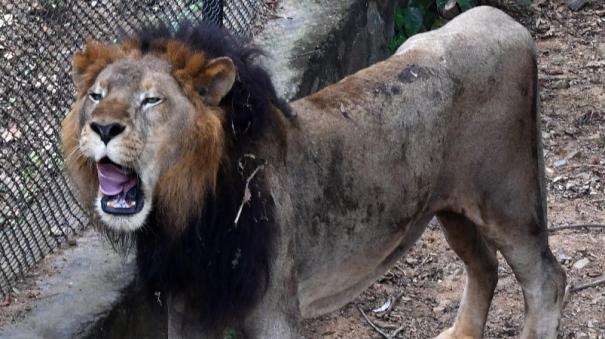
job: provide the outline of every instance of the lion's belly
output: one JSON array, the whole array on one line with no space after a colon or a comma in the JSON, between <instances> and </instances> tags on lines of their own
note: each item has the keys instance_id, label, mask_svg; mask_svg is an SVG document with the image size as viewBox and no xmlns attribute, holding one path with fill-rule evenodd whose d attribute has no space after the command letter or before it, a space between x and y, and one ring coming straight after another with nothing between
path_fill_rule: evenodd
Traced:
<instances>
[{"instance_id":1,"label":"lion's belly","mask_svg":"<svg viewBox=\"0 0 605 339\"><path fill-rule=\"evenodd\" d=\"M314 317L337 309L343 306L372 284L377 277L385 273L414 243L422 233L430 217L424 214L424 217L399 229L391 230L386 229L378 235L359 236L354 238L349 238L352 243L356 244L358 248L334 248L330 251L322 251L323 257L317 257L316 266L308 266L298 271L298 294L301 313L304 318Z\"/></svg>"},{"instance_id":2,"label":"lion's belly","mask_svg":"<svg viewBox=\"0 0 605 339\"><path fill-rule=\"evenodd\" d=\"M431 216L428 207L430 196L430 184L420 187L410 183L413 188L404 189L405 183L385 173L368 174L365 170L360 170L357 180L324 179L332 183L315 190L309 186L296 190L294 194L301 194L312 200L301 201L293 198L296 220L296 262L297 266L299 299L302 315L306 317L312 317L341 307L370 285L376 278L384 273L419 237ZM350 168L341 172L350 173Z\"/></svg>"},{"instance_id":3,"label":"lion's belly","mask_svg":"<svg viewBox=\"0 0 605 339\"><path fill-rule=\"evenodd\" d=\"M392 96L391 93L406 89L395 76L391 81L381 82L379 93L370 88L367 96L330 97L330 92L314 101L313 97L294 103L293 107L298 114L299 128L290 131L288 151L288 188L294 211L296 255L301 311L306 318L340 307L370 284L400 257L420 235L431 216L428 207L440 170L445 138L444 113L438 100L428 108L420 101L413 102L412 97L439 97L436 87L426 78L422 85L413 87L404 95ZM336 92L344 92L338 86L350 87L361 80L366 86L371 74L358 73L355 78L347 78L344 82L331 87Z\"/></svg>"}]
</instances>

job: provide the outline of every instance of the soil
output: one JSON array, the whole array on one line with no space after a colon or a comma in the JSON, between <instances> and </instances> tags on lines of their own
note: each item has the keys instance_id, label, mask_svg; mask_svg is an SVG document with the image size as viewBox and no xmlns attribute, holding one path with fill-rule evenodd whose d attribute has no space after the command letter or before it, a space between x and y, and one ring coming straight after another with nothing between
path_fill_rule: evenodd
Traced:
<instances>
[{"instance_id":1,"label":"soil","mask_svg":"<svg viewBox=\"0 0 605 339\"><path fill-rule=\"evenodd\" d=\"M539 74L542 104L542 135L544 140L550 227L577 224L605 224L605 218L605 69L605 1L593 0L575 13L558 0L537 0L526 13L511 13L532 31L539 49ZM303 332L306 338L383 338L361 315L360 309L364 311L372 323L389 335L399 330L395 338L432 338L453 324L465 281L464 266L447 244L437 222L433 221L419 242L386 274L355 300L340 310L305 322ZM551 232L550 243L553 252L567 273L569 285L574 286L603 277L605 273L605 228L579 228ZM560 326L560 338L605 338L605 284L569 293ZM500 257L499 281L485 330L485 338L517 338L522 328L524 307L521 290L506 262ZM386 312L372 312L390 300L392 305Z\"/></svg>"}]
</instances>

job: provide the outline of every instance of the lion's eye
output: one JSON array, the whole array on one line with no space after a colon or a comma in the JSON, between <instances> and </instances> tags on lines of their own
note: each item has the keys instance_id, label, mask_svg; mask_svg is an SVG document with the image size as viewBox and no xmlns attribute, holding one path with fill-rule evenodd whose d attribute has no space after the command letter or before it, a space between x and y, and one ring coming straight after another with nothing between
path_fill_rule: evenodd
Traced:
<instances>
[{"instance_id":1,"label":"lion's eye","mask_svg":"<svg viewBox=\"0 0 605 339\"><path fill-rule=\"evenodd\" d=\"M161 100L161 98L157 97L147 97L143 99L141 105L144 106L148 106L158 104Z\"/></svg>"},{"instance_id":2,"label":"lion's eye","mask_svg":"<svg viewBox=\"0 0 605 339\"><path fill-rule=\"evenodd\" d=\"M93 102L97 102L101 100L103 96L99 93L91 92L90 94L89 92L89 97Z\"/></svg>"}]
</instances>

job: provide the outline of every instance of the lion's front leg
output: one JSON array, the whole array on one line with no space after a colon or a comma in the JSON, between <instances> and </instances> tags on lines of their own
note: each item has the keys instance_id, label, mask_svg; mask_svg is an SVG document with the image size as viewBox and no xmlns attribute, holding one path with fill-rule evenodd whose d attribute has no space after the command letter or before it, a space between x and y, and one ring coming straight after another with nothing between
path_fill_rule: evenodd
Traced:
<instances>
[{"instance_id":1,"label":"lion's front leg","mask_svg":"<svg viewBox=\"0 0 605 339\"><path fill-rule=\"evenodd\" d=\"M230 328L243 332L245 338L285 338L298 338L296 329L300 319L298 308L295 295L288 295L283 293L288 288L270 288L256 307L251 311L243 322L231 324ZM168 298L168 339L224 339L225 328L211 328L200 324L198 316L185 312L183 300Z\"/></svg>"},{"instance_id":2,"label":"lion's front leg","mask_svg":"<svg viewBox=\"0 0 605 339\"><path fill-rule=\"evenodd\" d=\"M183 299L181 298L170 296L167 301L168 325L168 339L222 339L221 330L213 329L200 325L199 317L195 314L187 313Z\"/></svg>"},{"instance_id":3,"label":"lion's front leg","mask_svg":"<svg viewBox=\"0 0 605 339\"><path fill-rule=\"evenodd\" d=\"M286 339L299 337L297 329L301 317L296 302L296 296L287 296L281 293L272 293L278 291L272 290L271 295L267 295L263 300L248 317L245 322L243 330L246 338L262 339L267 338L282 338Z\"/></svg>"},{"instance_id":4,"label":"lion's front leg","mask_svg":"<svg viewBox=\"0 0 605 339\"><path fill-rule=\"evenodd\" d=\"M301 320L298 297L298 283L295 268L293 248L293 240L291 236L286 235L278 241L274 258L271 269L272 274L266 291L262 298L254 309L250 312L245 320L243 329L246 338L256 338L260 339L271 338L287 339L292 338L298 338L298 326ZM283 231L282 234L288 234Z\"/></svg>"}]
</instances>

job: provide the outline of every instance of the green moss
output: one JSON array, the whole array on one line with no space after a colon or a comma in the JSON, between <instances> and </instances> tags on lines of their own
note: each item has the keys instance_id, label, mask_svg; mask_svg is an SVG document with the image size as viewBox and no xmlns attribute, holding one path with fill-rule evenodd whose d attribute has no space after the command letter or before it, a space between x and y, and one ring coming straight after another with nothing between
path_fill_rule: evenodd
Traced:
<instances>
[{"instance_id":1,"label":"green moss","mask_svg":"<svg viewBox=\"0 0 605 339\"><path fill-rule=\"evenodd\" d=\"M416 34L438 28L444 25L448 21L439 15L440 11L443 12L449 0L412 0L405 6L396 6L395 13L394 28L395 30L393 38L388 42L388 48L393 52L410 37ZM478 5L478 0L456 0L456 3L462 12Z\"/></svg>"}]
</instances>

